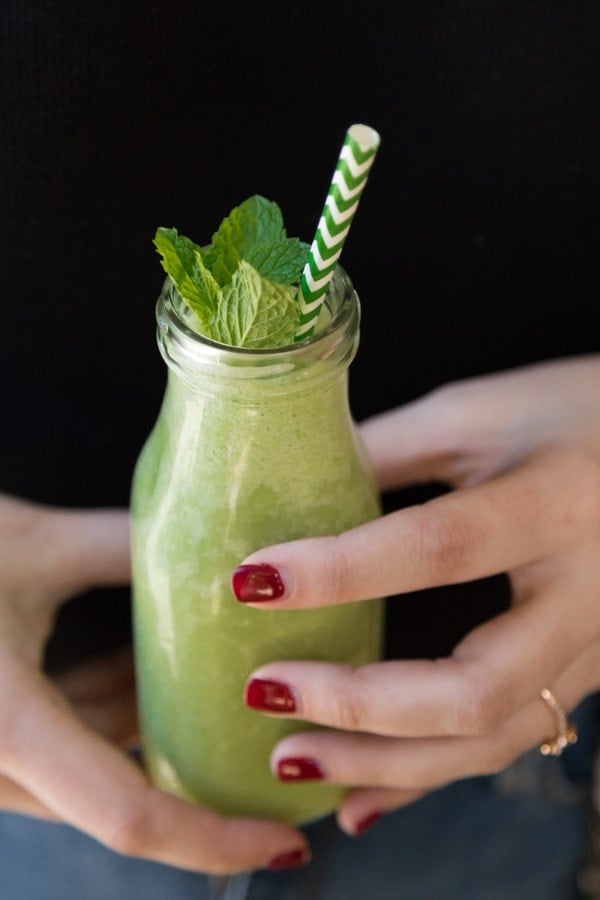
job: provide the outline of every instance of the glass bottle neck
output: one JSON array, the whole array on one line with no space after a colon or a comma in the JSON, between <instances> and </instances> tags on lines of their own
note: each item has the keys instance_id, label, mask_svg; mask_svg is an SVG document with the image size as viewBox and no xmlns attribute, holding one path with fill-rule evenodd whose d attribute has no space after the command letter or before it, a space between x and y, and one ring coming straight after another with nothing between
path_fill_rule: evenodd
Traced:
<instances>
[{"instance_id":1,"label":"glass bottle neck","mask_svg":"<svg viewBox=\"0 0 600 900\"><path fill-rule=\"evenodd\" d=\"M271 350L253 350L231 347L214 342L199 334L193 327L193 315L169 279L165 281L156 308L158 346L173 376L192 390L199 391L215 389L250 398L259 394L263 397L289 394L298 391L310 391L336 378L346 370L356 353L359 337L360 304L357 295L346 273L338 266L325 299L329 321L318 334L304 342L290 346Z\"/></svg>"}]
</instances>

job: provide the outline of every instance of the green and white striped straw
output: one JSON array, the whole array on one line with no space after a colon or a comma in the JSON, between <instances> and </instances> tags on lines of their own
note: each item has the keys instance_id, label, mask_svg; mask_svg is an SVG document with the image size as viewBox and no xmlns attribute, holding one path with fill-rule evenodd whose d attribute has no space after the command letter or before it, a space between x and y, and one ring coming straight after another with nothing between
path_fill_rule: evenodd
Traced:
<instances>
[{"instance_id":1,"label":"green and white striped straw","mask_svg":"<svg viewBox=\"0 0 600 900\"><path fill-rule=\"evenodd\" d=\"M355 124L348 129L321 216L300 281L297 296L300 307L300 324L294 339L297 343L312 335L331 279L355 214L380 142L379 134L367 125Z\"/></svg>"}]
</instances>

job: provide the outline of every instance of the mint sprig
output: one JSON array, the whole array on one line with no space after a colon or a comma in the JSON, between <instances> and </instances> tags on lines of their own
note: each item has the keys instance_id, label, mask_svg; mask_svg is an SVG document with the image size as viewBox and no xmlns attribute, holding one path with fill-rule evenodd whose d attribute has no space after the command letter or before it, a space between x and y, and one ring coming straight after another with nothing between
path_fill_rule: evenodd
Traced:
<instances>
[{"instance_id":1,"label":"mint sprig","mask_svg":"<svg viewBox=\"0 0 600 900\"><path fill-rule=\"evenodd\" d=\"M288 238L284 227L282 213L277 204L257 195L249 198L226 217L213 235L210 246L203 249L171 228L159 228L154 239L155 246L162 257L162 265L183 298L197 315L202 333L214 340L234 346L260 348L283 346L292 342L297 325L298 313L293 284L299 281L309 247L296 238Z\"/></svg>"},{"instance_id":2,"label":"mint sprig","mask_svg":"<svg viewBox=\"0 0 600 900\"><path fill-rule=\"evenodd\" d=\"M242 259L230 282L223 291L223 296L210 325L213 339L234 346L256 348L265 348L281 346L292 343L297 323L298 313L294 290L290 286L276 284L263 278L251 264Z\"/></svg>"},{"instance_id":3,"label":"mint sprig","mask_svg":"<svg viewBox=\"0 0 600 900\"><path fill-rule=\"evenodd\" d=\"M163 268L172 279L182 297L196 313L203 324L207 323L215 312L219 302L220 287L205 264L202 249L185 236L179 235L175 228L158 228L153 242L162 257Z\"/></svg>"}]
</instances>

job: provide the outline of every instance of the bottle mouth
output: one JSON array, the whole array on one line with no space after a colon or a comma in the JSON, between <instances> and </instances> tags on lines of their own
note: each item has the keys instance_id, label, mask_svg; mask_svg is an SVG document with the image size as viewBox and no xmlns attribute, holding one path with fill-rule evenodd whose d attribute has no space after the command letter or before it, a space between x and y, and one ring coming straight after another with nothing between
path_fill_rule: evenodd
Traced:
<instances>
[{"instance_id":1,"label":"bottle mouth","mask_svg":"<svg viewBox=\"0 0 600 900\"><path fill-rule=\"evenodd\" d=\"M182 298L170 278L166 278L156 305L157 340L160 351L167 365L183 377L198 374L214 374L218 368L220 377L227 375L236 378L265 378L281 376L291 372L304 373L318 369L328 360L346 366L353 360L358 345L360 310L359 299L346 272L339 265L335 271L325 298L325 324L311 337L301 342L271 349L234 347L216 342L200 334L194 326L195 315Z\"/></svg>"}]
</instances>

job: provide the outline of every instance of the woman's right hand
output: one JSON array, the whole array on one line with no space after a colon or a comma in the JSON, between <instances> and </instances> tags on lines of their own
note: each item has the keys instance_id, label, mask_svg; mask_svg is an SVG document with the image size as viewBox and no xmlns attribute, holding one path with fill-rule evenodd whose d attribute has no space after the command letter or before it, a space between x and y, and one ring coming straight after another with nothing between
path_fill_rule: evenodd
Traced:
<instances>
[{"instance_id":1,"label":"woman's right hand","mask_svg":"<svg viewBox=\"0 0 600 900\"><path fill-rule=\"evenodd\" d=\"M131 653L122 651L107 659L88 661L51 680L41 671L45 645L52 631L55 615L63 602L88 588L128 583L130 574L128 517L126 511L76 511L46 507L0 495L0 682L3 686L0 707L0 808L72 824L119 853L146 858L187 869L219 874L262 868L280 868L300 864L309 858L306 838L292 827L275 821L225 818L152 788L139 764L126 752L138 738Z\"/></svg>"},{"instance_id":2,"label":"woman's right hand","mask_svg":"<svg viewBox=\"0 0 600 900\"><path fill-rule=\"evenodd\" d=\"M568 713L585 696L600 689L600 354L554 361L456 383L363 424L362 432L382 490L435 481L453 489L423 504L406 507L337 535L297 540L261 549L243 560L241 600L271 611L323 607L397 594L394 603L407 604L402 594L506 573L511 590L511 607L465 634L447 658L385 661L355 668L323 661L275 660L252 672L247 704L263 713L299 719L323 727L287 735L271 754L271 770L284 781L312 779L353 787L338 810L339 825L350 834L359 834L366 823L452 781L501 771L524 752L551 739L569 740L561 718L548 710L548 689ZM266 566L269 584L278 586L271 597L264 588ZM258 566L261 591L251 591Z\"/></svg>"}]
</instances>

